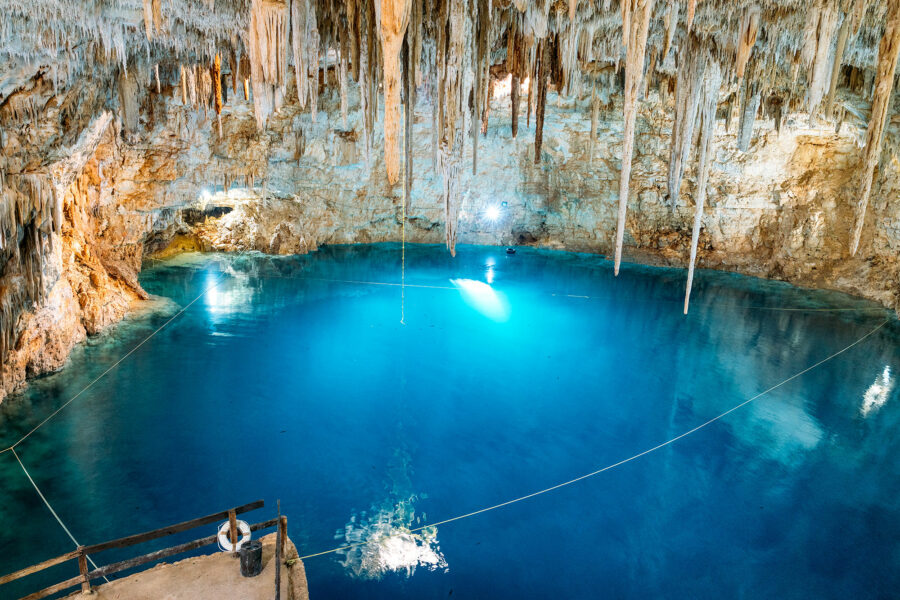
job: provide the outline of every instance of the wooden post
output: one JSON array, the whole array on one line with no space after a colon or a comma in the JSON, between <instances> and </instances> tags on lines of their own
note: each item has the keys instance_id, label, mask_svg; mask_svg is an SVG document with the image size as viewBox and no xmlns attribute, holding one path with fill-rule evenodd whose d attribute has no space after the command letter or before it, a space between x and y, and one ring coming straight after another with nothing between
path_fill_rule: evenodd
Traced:
<instances>
[{"instance_id":1,"label":"wooden post","mask_svg":"<svg viewBox=\"0 0 900 600\"><path fill-rule=\"evenodd\" d=\"M280 595L281 571L283 552L282 546L284 542L284 538L282 534L282 519L280 511L280 498L277 502L278 512L278 525L276 531L275 561L275 600L280 600Z\"/></svg>"},{"instance_id":2,"label":"wooden post","mask_svg":"<svg viewBox=\"0 0 900 600\"><path fill-rule=\"evenodd\" d=\"M80 547L78 557L79 572L82 577L81 588L83 594L91 594L92 592L90 582L87 576L88 572L87 558L82 546Z\"/></svg>"},{"instance_id":3,"label":"wooden post","mask_svg":"<svg viewBox=\"0 0 900 600\"><path fill-rule=\"evenodd\" d=\"M282 515L279 520L279 524L280 544L280 548L282 557L286 557L287 524L287 517Z\"/></svg>"},{"instance_id":4,"label":"wooden post","mask_svg":"<svg viewBox=\"0 0 900 600\"><path fill-rule=\"evenodd\" d=\"M232 546L232 551L235 555L237 554L236 547L238 538L238 534L236 518L236 513L234 510L230 510L228 514L229 518L230 530L229 535Z\"/></svg>"}]
</instances>

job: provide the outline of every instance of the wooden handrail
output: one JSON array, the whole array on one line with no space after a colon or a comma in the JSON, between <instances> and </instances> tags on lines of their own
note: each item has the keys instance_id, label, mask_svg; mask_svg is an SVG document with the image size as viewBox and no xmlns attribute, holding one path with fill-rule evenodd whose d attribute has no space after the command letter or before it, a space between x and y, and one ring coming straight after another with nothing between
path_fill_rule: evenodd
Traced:
<instances>
[{"instance_id":1,"label":"wooden handrail","mask_svg":"<svg viewBox=\"0 0 900 600\"><path fill-rule=\"evenodd\" d=\"M0 585L2 585L20 578L56 565L61 563L78 557L80 550L74 550L65 554L25 568L10 574L0 577Z\"/></svg>"},{"instance_id":2,"label":"wooden handrail","mask_svg":"<svg viewBox=\"0 0 900 600\"><path fill-rule=\"evenodd\" d=\"M63 590L89 581L143 565L148 563L215 543L219 535L215 534L176 546L156 551L134 558L104 566L89 572L85 575L77 576L24 597L20 600L37 600ZM279 522L278 517L259 523L250 525L251 532L276 526Z\"/></svg>"},{"instance_id":3,"label":"wooden handrail","mask_svg":"<svg viewBox=\"0 0 900 600\"><path fill-rule=\"evenodd\" d=\"M217 538L217 534L175 546L149 553L142 556L114 563L94 570L86 575L91 580L117 573L121 571L148 563L160 559L215 543ZM279 520L276 518L250 526L251 532L275 526Z\"/></svg>"},{"instance_id":4,"label":"wooden handrail","mask_svg":"<svg viewBox=\"0 0 900 600\"><path fill-rule=\"evenodd\" d=\"M230 533L232 540L236 540L236 515L264 507L263 499L244 505L202 517L150 531L98 544L80 547L70 552L0 577L0 585L2 585L73 559L78 559L79 575L25 596L21 600L36 600L80 584L84 592L90 592L90 581L102 577L215 543L217 538L217 534L108 565L88 571L87 562L87 555L110 549L127 547L168 536L227 518L232 525ZM250 525L251 532L278 526L286 531L286 518L282 517Z\"/></svg>"},{"instance_id":5,"label":"wooden handrail","mask_svg":"<svg viewBox=\"0 0 900 600\"><path fill-rule=\"evenodd\" d=\"M167 536L221 520L229 517L230 513L240 514L264 507L264 500L260 500L237 507L180 523L150 531L133 535L102 543L84 547L84 553L91 554L110 549L126 547Z\"/></svg>"}]
</instances>

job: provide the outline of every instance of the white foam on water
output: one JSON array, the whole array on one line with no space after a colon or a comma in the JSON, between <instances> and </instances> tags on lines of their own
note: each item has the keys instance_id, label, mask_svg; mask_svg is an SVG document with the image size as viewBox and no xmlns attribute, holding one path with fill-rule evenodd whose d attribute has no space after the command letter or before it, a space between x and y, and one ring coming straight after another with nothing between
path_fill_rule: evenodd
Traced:
<instances>
[{"instance_id":1,"label":"white foam on water","mask_svg":"<svg viewBox=\"0 0 900 600\"><path fill-rule=\"evenodd\" d=\"M339 553L344 557L341 563L354 577L365 579L380 579L389 572L405 574L408 578L420 567L433 571L439 569L448 570L448 564L440 550L437 538L437 528L430 527L414 532L410 531L421 519L415 517L414 504L417 499L415 494L396 503L386 502L381 508L373 507L374 514L367 519L364 512L359 516L353 515L343 531L335 536L348 544L360 544Z\"/></svg>"}]
</instances>

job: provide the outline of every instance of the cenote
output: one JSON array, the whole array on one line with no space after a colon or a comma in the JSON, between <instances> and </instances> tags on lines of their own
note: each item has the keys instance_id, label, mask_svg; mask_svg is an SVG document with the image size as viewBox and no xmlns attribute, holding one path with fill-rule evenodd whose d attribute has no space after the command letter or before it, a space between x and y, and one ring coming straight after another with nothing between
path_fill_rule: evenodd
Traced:
<instances>
[{"instance_id":1,"label":"cenote","mask_svg":"<svg viewBox=\"0 0 900 600\"><path fill-rule=\"evenodd\" d=\"M111 539L262 498L271 517L278 498L301 557L357 541L392 540L305 560L312 598L650 598L886 598L900 589L900 385L900 328L891 314L864 300L719 272L699 271L688 316L682 314L685 271L628 265L614 278L611 263L597 256L520 248L513 256L498 247L460 246L455 259L439 246L407 245L403 276L399 244L327 247L306 256L191 254L145 265L140 282L163 301L76 349L63 371L33 381L25 392L0 404L0 448L14 443L173 316L172 321L17 447L16 451L52 505L82 544ZM0 572L5 573L71 550L71 542L44 506L10 452L0 455ZM674 439L869 335L846 351L683 438L620 466L536 497L411 534L405 531L515 499L602 468ZM2 590L10 598L74 574L68 564Z\"/></svg>"}]
</instances>

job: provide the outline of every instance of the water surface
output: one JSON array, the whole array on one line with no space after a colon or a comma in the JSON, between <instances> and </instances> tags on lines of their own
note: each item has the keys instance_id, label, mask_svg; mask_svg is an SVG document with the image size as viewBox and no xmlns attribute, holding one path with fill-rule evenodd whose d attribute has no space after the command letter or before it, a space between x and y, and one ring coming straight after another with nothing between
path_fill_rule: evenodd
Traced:
<instances>
[{"instance_id":1,"label":"water surface","mask_svg":"<svg viewBox=\"0 0 900 600\"><path fill-rule=\"evenodd\" d=\"M141 278L147 291L172 300L167 308L134 318L76 350L67 367L0 405L0 448L13 443L176 313L186 310L16 449L40 487L79 541L88 545L263 498L268 507L250 520L272 517L278 498L301 555L387 534L383 547L309 559L306 564L312 598L564 598L889 597L900 588L900 391L900 327L890 315L862 299L721 273L699 271L688 317L681 314L684 271L628 266L614 279L610 262L596 256L524 249L509 257L502 248L461 246L455 259L438 246L407 246L405 288L402 281L398 244L326 248L304 257L189 255L148 266ZM0 455L0 574L71 550L71 542L40 501L10 452ZM603 467L679 435L851 344L888 318L889 323L856 347L686 438L596 477L517 504L412 535L404 530L518 497ZM69 564L0 591L10 598L75 574ZM133 554L98 554L102 564Z\"/></svg>"}]
</instances>

